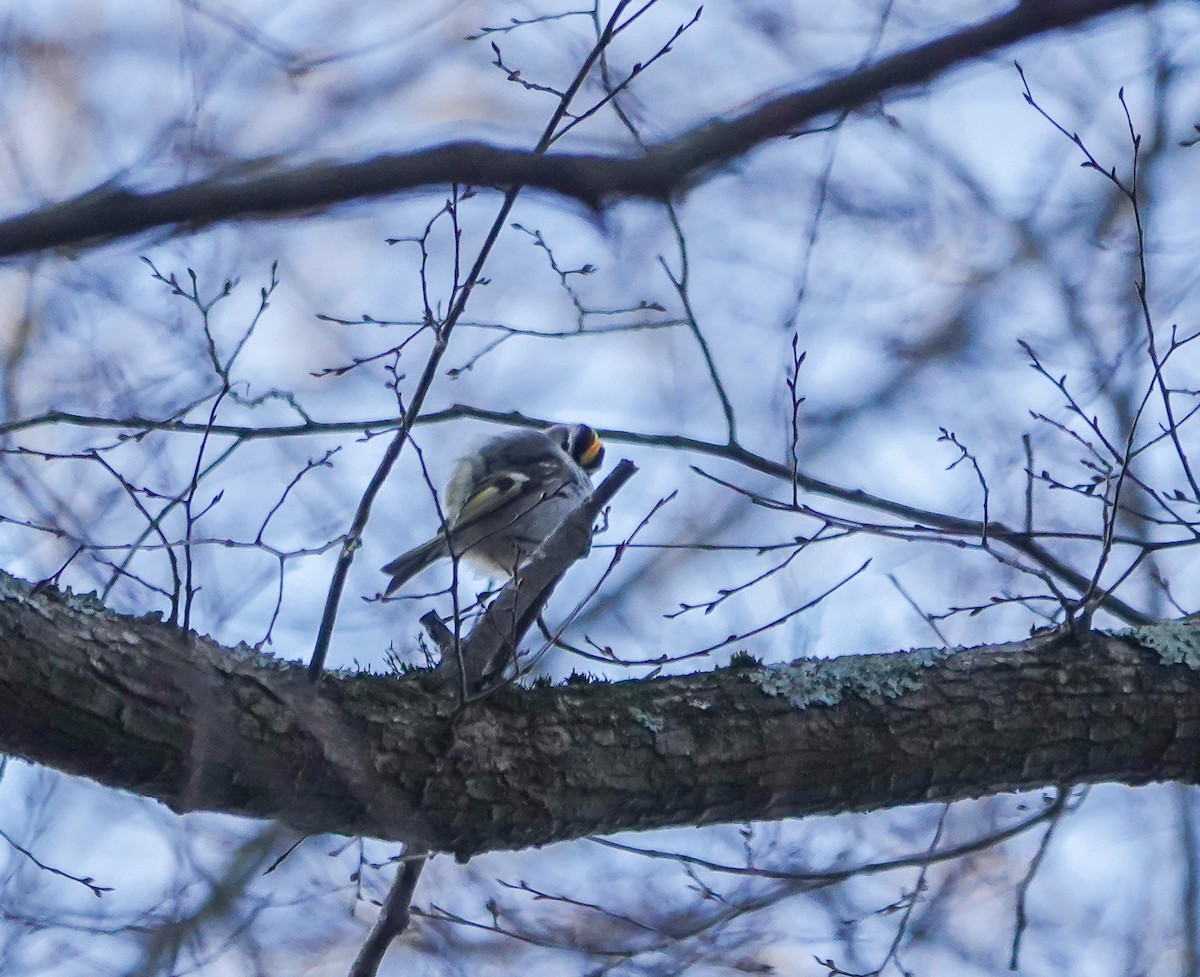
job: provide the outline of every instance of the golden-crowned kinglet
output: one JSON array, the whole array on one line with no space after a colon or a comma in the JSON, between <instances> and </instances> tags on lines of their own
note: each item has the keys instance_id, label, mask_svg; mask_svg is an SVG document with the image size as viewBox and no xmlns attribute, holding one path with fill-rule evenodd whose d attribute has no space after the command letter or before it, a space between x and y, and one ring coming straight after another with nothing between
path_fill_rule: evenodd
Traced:
<instances>
[{"instance_id":1,"label":"golden-crowned kinglet","mask_svg":"<svg viewBox=\"0 0 1200 977\"><path fill-rule=\"evenodd\" d=\"M601 466L605 449L595 430L583 424L552 426L543 431L513 431L492 438L458 462L444 492L445 525L437 535L385 565L381 570L392 577L384 595L391 595L409 579L438 560L454 556L467 559L490 575L511 577L557 527L593 490L589 475Z\"/></svg>"}]
</instances>

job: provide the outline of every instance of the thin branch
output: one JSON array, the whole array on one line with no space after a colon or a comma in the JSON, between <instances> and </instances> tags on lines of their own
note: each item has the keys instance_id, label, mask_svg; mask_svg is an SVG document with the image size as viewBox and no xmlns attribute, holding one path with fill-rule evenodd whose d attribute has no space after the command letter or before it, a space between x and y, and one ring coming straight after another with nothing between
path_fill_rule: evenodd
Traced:
<instances>
[{"instance_id":1,"label":"thin branch","mask_svg":"<svg viewBox=\"0 0 1200 977\"><path fill-rule=\"evenodd\" d=\"M678 435L660 435L601 427L598 431L606 441L687 451L740 464L747 469L795 484L805 491L907 519L936 530L977 539L986 534L991 543L1004 543L1027 556L1057 579L1082 592L1087 590L1091 579L1053 555L1039 540L1042 535L1070 538L1092 538L1087 535L1026 533L995 521L985 527L977 521L901 503L855 488L848 488L794 471L789 464L776 462L736 444L716 443ZM391 429L405 421L395 417L353 421L323 422L306 421L300 424L258 427L230 425L211 425L173 420L161 421L139 417L113 419L55 411L0 426L0 434L62 422L91 427L221 434L239 438L239 443L258 439ZM498 411L460 404L421 416L416 424L433 424L466 418L538 430L553 422L514 411ZM1156 619L1110 594L1104 596L1099 605L1127 624L1147 624ZM1185 544L1177 542L1167 542L1160 549Z\"/></svg>"},{"instance_id":2,"label":"thin branch","mask_svg":"<svg viewBox=\"0 0 1200 977\"><path fill-rule=\"evenodd\" d=\"M349 971L348 977L375 977L385 952L395 938L406 930L411 918L410 908L412 899L425 862L423 857L402 862L376 922L360 950Z\"/></svg>"},{"instance_id":3,"label":"thin branch","mask_svg":"<svg viewBox=\"0 0 1200 977\"><path fill-rule=\"evenodd\" d=\"M467 303L481 279L483 268L514 205L521 188L519 184L509 188L466 278L458 289L448 314L438 331L438 338L409 402L402 424L395 434L360 500L334 571L309 666L309 678L315 682L322 674L343 592L353 560L375 500L408 439L410 431L438 374L439 365L448 347L451 332L464 313ZM606 29L582 63L553 113L533 151L536 157L546 152L569 107L604 48L610 42L620 16L631 0L622 0L617 5Z\"/></svg>"},{"instance_id":4,"label":"thin branch","mask_svg":"<svg viewBox=\"0 0 1200 977\"><path fill-rule=\"evenodd\" d=\"M608 839L595 837L588 839L602 846L651 858L671 860L716 872L740 876L825 884L835 884L857 876L884 873L901 869L925 866L939 862L954 860L986 850L1019 835L1044 822L1058 816L1066 802L1068 794L1061 790L1045 809L1007 828L967 842L943 849L934 848L925 852L841 869L821 872L808 872L727 865L685 854L635 847Z\"/></svg>"},{"instance_id":5,"label":"thin branch","mask_svg":"<svg viewBox=\"0 0 1200 977\"><path fill-rule=\"evenodd\" d=\"M27 859L40 870L79 884L87 888L98 898L106 892L113 891L112 887L98 885L91 876L77 876L42 862L28 849L21 845L5 832L0 829L0 836L9 846Z\"/></svg>"},{"instance_id":6,"label":"thin branch","mask_svg":"<svg viewBox=\"0 0 1200 977\"><path fill-rule=\"evenodd\" d=\"M1066 807L1060 807L1049 820L1049 824L1036 852L1031 860L1026 873L1018 887L1016 909L1016 921L1009 965L1011 971L1019 970L1019 955L1022 938L1028 922L1026 906L1028 891L1038 870L1044 859L1055 831L1067 811Z\"/></svg>"}]
</instances>

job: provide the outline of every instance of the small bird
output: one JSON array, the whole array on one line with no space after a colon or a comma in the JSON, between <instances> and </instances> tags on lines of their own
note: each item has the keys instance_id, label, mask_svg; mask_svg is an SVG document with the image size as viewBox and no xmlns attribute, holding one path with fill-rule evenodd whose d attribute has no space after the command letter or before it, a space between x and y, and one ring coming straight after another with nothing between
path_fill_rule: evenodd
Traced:
<instances>
[{"instance_id":1,"label":"small bird","mask_svg":"<svg viewBox=\"0 0 1200 977\"><path fill-rule=\"evenodd\" d=\"M604 446L596 432L585 424L554 425L542 431L511 431L484 442L476 451L459 460L444 492L445 526L434 537L396 558L381 569L392 577L384 596L391 595L411 578L439 560L453 556L465 558L492 576L513 576L561 522L592 493L590 474L599 469L604 459Z\"/></svg>"}]
</instances>

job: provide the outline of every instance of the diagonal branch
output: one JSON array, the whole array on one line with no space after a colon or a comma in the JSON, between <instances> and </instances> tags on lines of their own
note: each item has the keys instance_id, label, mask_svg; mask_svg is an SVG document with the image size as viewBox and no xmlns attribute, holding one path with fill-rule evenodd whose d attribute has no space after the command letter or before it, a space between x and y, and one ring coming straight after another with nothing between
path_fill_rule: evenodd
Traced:
<instances>
[{"instance_id":1,"label":"diagonal branch","mask_svg":"<svg viewBox=\"0 0 1200 977\"><path fill-rule=\"evenodd\" d=\"M1144 0L1041 0L1020 3L1008 12L883 59L819 85L772 98L741 115L700 125L636 155L544 154L475 142L458 142L348 163L322 162L300 167L272 169L266 163L246 162L236 175L217 176L159 191L141 193L106 183L80 196L0 221L0 258L52 248L93 246L162 226L198 227L242 217L265 218L321 208L352 200L386 196L423 187L455 183L483 186L540 188L597 207L625 197L666 199L684 192L723 165L822 116L847 111L929 80L950 68L1040 33L1070 27L1119 9L1150 5Z\"/></svg>"},{"instance_id":2,"label":"diagonal branch","mask_svg":"<svg viewBox=\"0 0 1200 977\"><path fill-rule=\"evenodd\" d=\"M602 510L637 470L631 461L622 460L581 505L573 511L545 541L527 565L503 587L456 654L451 645L432 677L437 685L475 691L478 684L500 677L513 658L523 636L539 615L565 571L588 551L593 525Z\"/></svg>"}]
</instances>

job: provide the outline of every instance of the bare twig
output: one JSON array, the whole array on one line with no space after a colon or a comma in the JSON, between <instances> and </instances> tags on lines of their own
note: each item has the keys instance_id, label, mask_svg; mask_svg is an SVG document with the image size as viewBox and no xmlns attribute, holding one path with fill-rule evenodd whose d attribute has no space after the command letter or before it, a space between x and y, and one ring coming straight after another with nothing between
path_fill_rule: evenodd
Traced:
<instances>
[{"instance_id":1,"label":"bare twig","mask_svg":"<svg viewBox=\"0 0 1200 977\"><path fill-rule=\"evenodd\" d=\"M1009 970L1016 971L1019 965L1019 955L1022 938L1028 922L1026 907L1028 892L1035 876L1047 853L1054 833L1068 809L1062 805L1049 819L1049 823L1037 850L1030 862L1025 875L1018 886L1016 908L1016 920L1009 966ZM1061 790L1062 796L1068 792Z\"/></svg>"},{"instance_id":2,"label":"bare twig","mask_svg":"<svg viewBox=\"0 0 1200 977\"><path fill-rule=\"evenodd\" d=\"M0 838L39 869L48 873L79 884L90 890L92 894L99 898L106 892L113 891L112 887L100 885L90 876L77 876L47 864L38 859L31 851L17 842L4 831L0 829Z\"/></svg>"}]
</instances>

